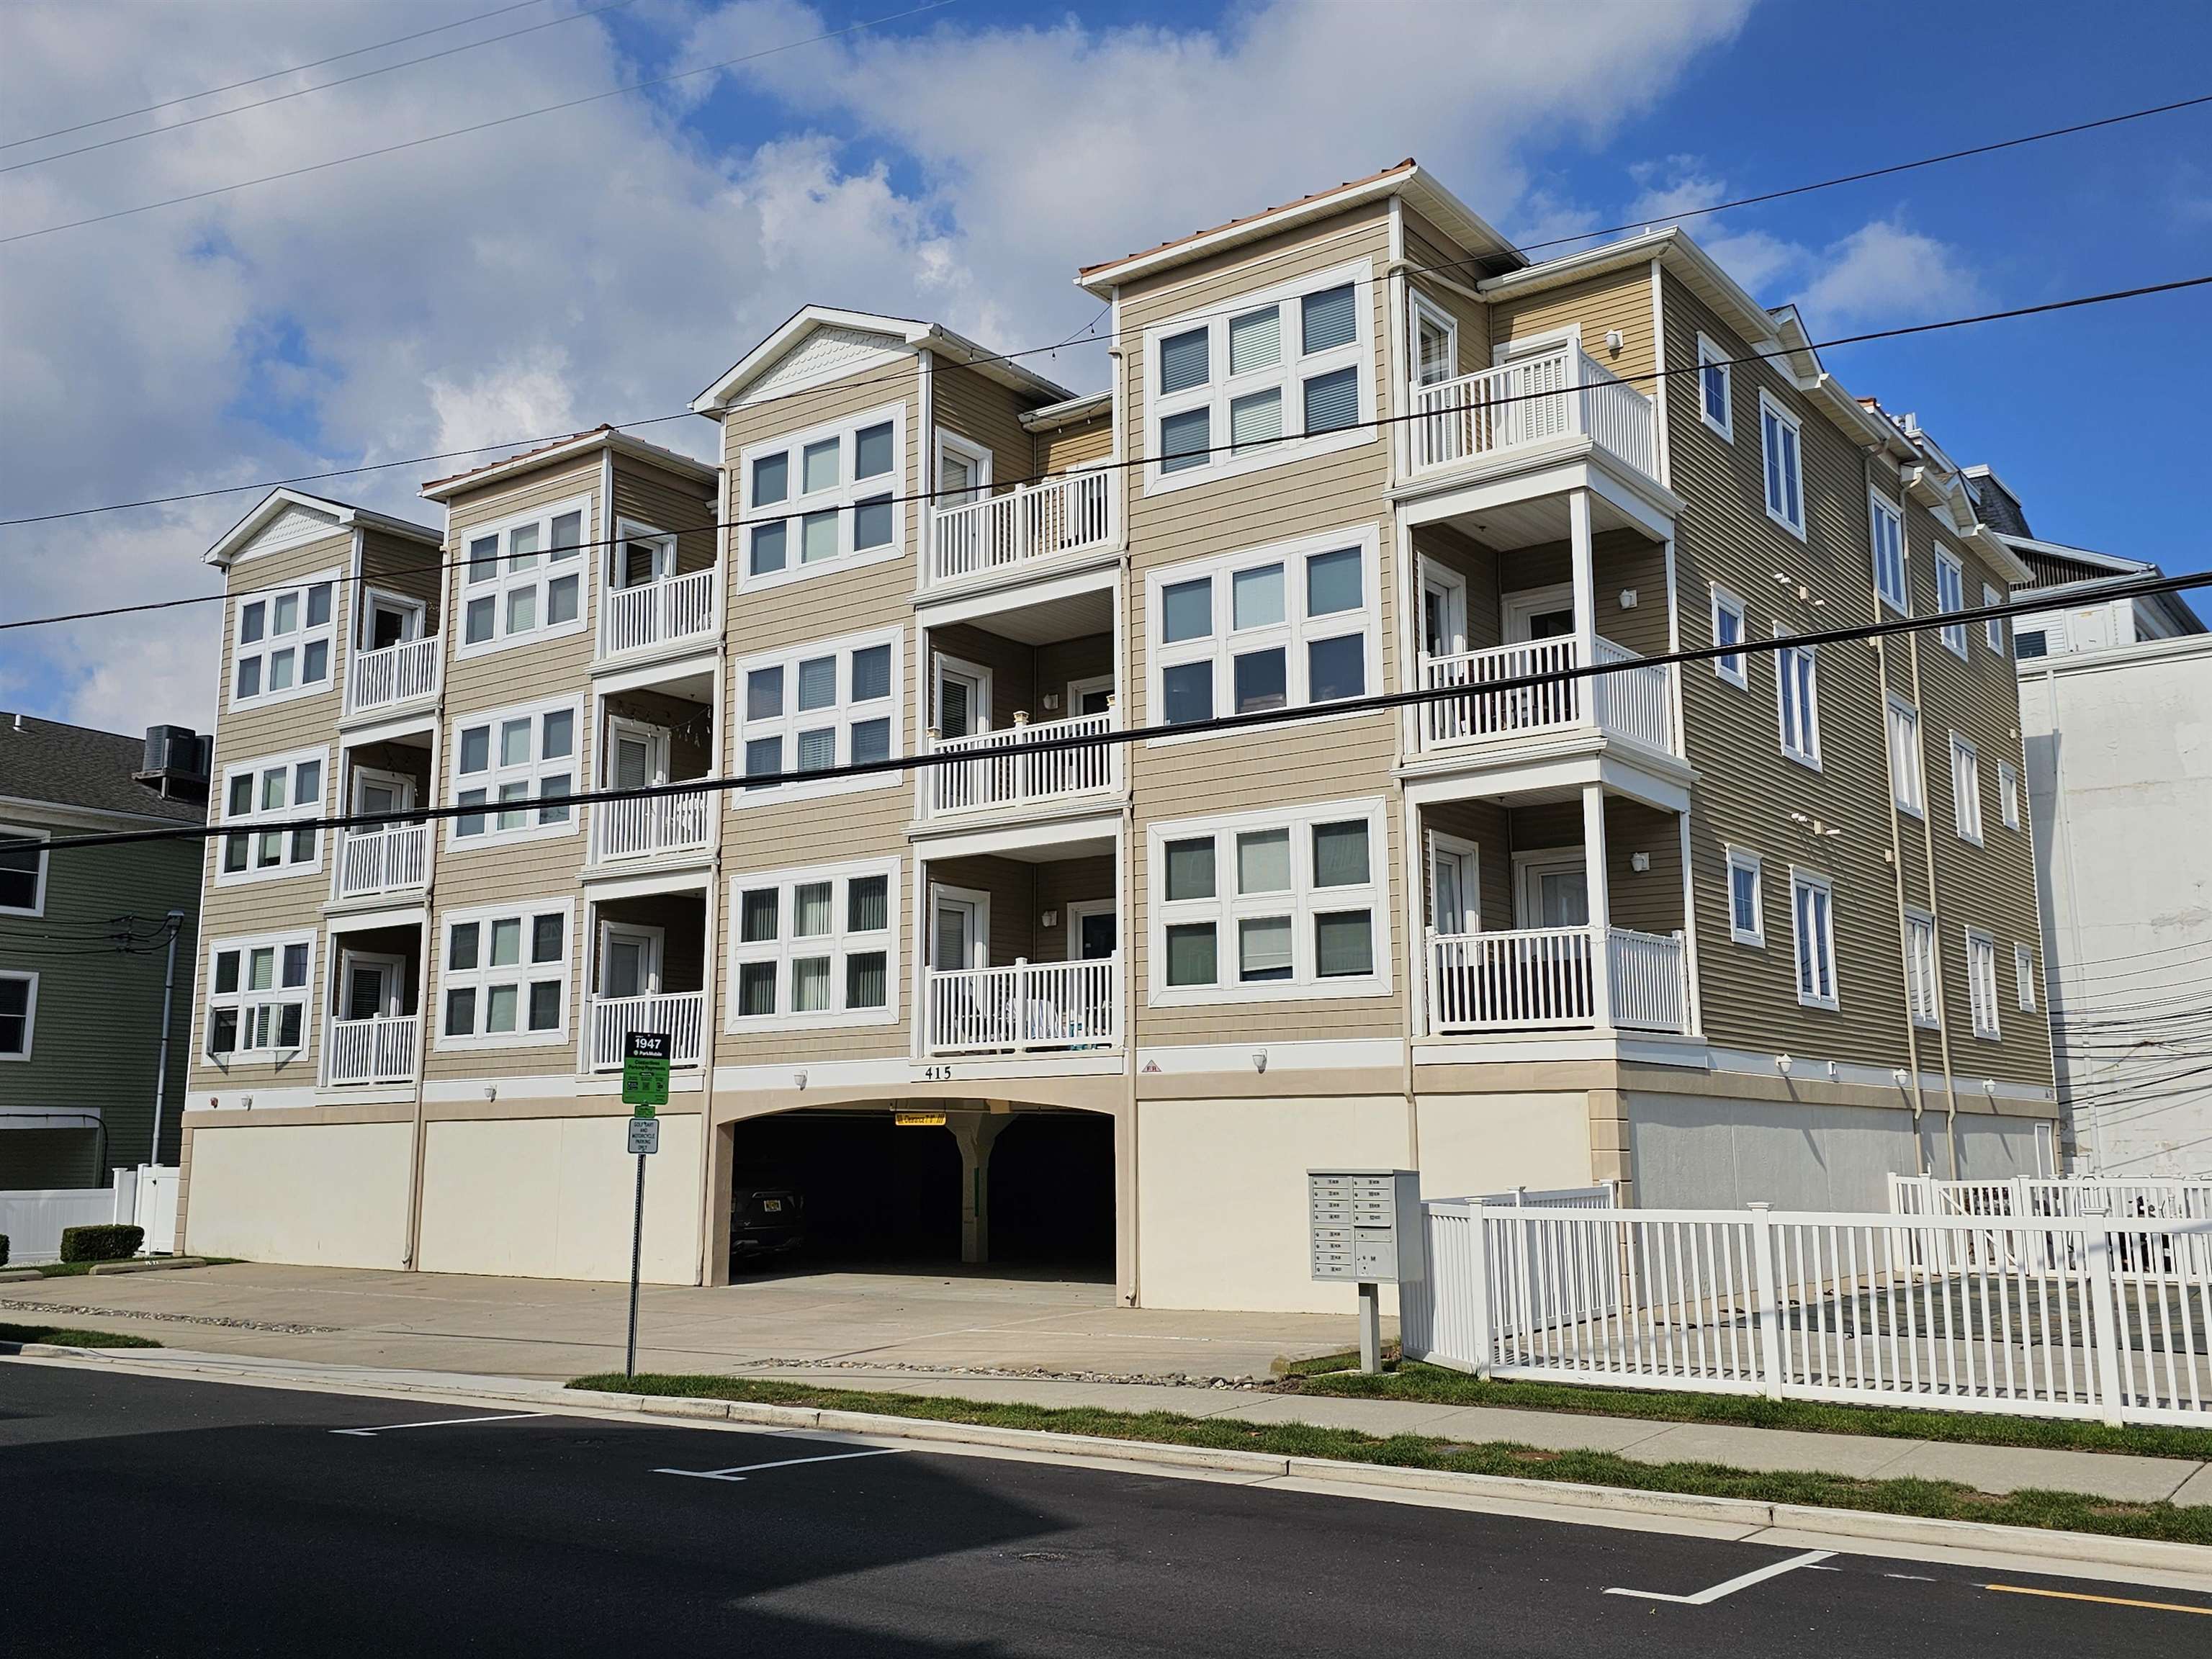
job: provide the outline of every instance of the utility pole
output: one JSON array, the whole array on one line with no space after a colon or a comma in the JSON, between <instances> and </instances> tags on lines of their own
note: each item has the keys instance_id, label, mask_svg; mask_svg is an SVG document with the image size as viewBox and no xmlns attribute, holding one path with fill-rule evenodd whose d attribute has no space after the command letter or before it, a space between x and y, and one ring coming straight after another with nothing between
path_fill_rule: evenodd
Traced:
<instances>
[{"instance_id":1,"label":"utility pole","mask_svg":"<svg viewBox=\"0 0 2212 1659\"><path fill-rule=\"evenodd\" d=\"M167 939L161 1032L153 1114L153 1121L148 1160L149 1166L159 1165L159 1153L165 1097L166 1073L169 1052L177 943L185 914L181 909L172 909L167 914Z\"/></svg>"}]
</instances>

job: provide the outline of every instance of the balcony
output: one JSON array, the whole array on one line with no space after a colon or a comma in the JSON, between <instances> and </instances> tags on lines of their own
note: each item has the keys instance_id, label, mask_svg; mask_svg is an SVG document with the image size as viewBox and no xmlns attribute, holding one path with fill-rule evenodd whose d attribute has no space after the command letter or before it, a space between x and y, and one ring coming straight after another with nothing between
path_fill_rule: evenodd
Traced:
<instances>
[{"instance_id":1,"label":"balcony","mask_svg":"<svg viewBox=\"0 0 2212 1659\"><path fill-rule=\"evenodd\" d=\"M1057 1053L1113 1048L1121 1043L1121 973L1117 953L1091 959L1041 963L1020 961L1007 966L948 971L932 969L927 975L925 1043L931 1055Z\"/></svg>"},{"instance_id":2,"label":"balcony","mask_svg":"<svg viewBox=\"0 0 2212 1659\"><path fill-rule=\"evenodd\" d=\"M1466 688L1463 694L1423 703L1419 714L1421 747L1431 750L1584 729L1633 742L1662 753L1679 754L1668 665L1643 662L1638 653L1599 636L1595 654L1599 665L1638 665L1588 678L1556 679L1538 685L1512 685L1527 678L1567 673L1577 667L1579 653L1574 638L1559 636L1422 659L1423 685L1429 689Z\"/></svg>"},{"instance_id":3,"label":"balcony","mask_svg":"<svg viewBox=\"0 0 2212 1659\"><path fill-rule=\"evenodd\" d=\"M1092 471L1051 478L962 505L936 509L927 581L933 586L988 577L1043 563L1065 555L1108 547L1113 540L1112 476L1108 471Z\"/></svg>"},{"instance_id":4,"label":"balcony","mask_svg":"<svg viewBox=\"0 0 2212 1659\"><path fill-rule=\"evenodd\" d=\"M1416 386L1412 390L1413 419L1408 423L1411 467L1416 475L1513 458L1515 453L1562 441L1585 440L1648 477L1657 477L1656 420L1652 402L1574 345L1566 345L1447 381Z\"/></svg>"},{"instance_id":5,"label":"balcony","mask_svg":"<svg viewBox=\"0 0 2212 1659\"><path fill-rule=\"evenodd\" d=\"M598 803L592 806L593 856L599 863L647 859L656 855L704 850L710 845L714 822L716 791L696 790L651 797Z\"/></svg>"},{"instance_id":6,"label":"balcony","mask_svg":"<svg viewBox=\"0 0 2212 1659\"><path fill-rule=\"evenodd\" d=\"M334 896L343 899L377 896L421 888L426 880L428 833L427 823L404 823L363 831L346 831L339 837L334 878Z\"/></svg>"},{"instance_id":7,"label":"balcony","mask_svg":"<svg viewBox=\"0 0 2212 1659\"><path fill-rule=\"evenodd\" d=\"M360 1019L332 1019L326 1026L325 1048L329 1083L334 1086L409 1083L416 1074L420 1021L417 1015L407 1014Z\"/></svg>"},{"instance_id":8,"label":"balcony","mask_svg":"<svg viewBox=\"0 0 2212 1659\"><path fill-rule=\"evenodd\" d=\"M716 568L711 568L623 587L609 586L601 598L599 650L602 659L656 648L713 641L721 630Z\"/></svg>"},{"instance_id":9,"label":"balcony","mask_svg":"<svg viewBox=\"0 0 2212 1659\"><path fill-rule=\"evenodd\" d=\"M432 635L374 650L356 651L352 656L348 680L347 713L368 713L435 696L441 688L442 656L441 636Z\"/></svg>"},{"instance_id":10,"label":"balcony","mask_svg":"<svg viewBox=\"0 0 2212 1659\"><path fill-rule=\"evenodd\" d=\"M1121 744L1089 744L1063 748L1047 747L1056 741L1097 737L1119 728L1118 712L1112 708L1103 712L931 743L931 752L974 757L927 769L927 811L933 817L1004 807L1040 804L1115 788L1120 785Z\"/></svg>"},{"instance_id":11,"label":"balcony","mask_svg":"<svg viewBox=\"0 0 2212 1659\"><path fill-rule=\"evenodd\" d=\"M1571 927L1429 936L1429 1030L1437 1035L1531 1030L1611 1028L1679 1033L1688 1030L1688 989L1683 936L1646 933L1618 927ZM1595 1005L1594 957L1603 945L1610 1002L1609 1018L1601 1018Z\"/></svg>"},{"instance_id":12,"label":"balcony","mask_svg":"<svg viewBox=\"0 0 2212 1659\"><path fill-rule=\"evenodd\" d=\"M681 1066L697 1066L702 1053L704 993L684 992L614 998L593 996L590 1003L588 1040L588 1067L596 1073L621 1070L629 1034L635 1031L666 1033L671 1038L671 1064Z\"/></svg>"}]
</instances>

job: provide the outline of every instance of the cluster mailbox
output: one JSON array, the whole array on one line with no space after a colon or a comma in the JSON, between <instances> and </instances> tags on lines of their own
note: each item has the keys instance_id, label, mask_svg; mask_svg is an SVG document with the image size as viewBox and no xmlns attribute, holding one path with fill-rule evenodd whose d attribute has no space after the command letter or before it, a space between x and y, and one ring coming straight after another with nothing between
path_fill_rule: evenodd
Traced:
<instances>
[{"instance_id":1,"label":"cluster mailbox","mask_svg":"<svg viewBox=\"0 0 2212 1659\"><path fill-rule=\"evenodd\" d=\"M1309 1180L1311 1276L1316 1281L1344 1281L1364 1285L1417 1282L1425 1277L1425 1267L1418 1172L1412 1170L1310 1170Z\"/></svg>"}]
</instances>

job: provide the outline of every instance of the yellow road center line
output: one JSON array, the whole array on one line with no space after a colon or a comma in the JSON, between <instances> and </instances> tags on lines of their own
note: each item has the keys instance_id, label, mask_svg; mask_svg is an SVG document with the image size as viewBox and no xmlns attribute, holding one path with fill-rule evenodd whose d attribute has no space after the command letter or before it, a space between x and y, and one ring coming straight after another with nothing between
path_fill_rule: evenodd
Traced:
<instances>
[{"instance_id":1,"label":"yellow road center line","mask_svg":"<svg viewBox=\"0 0 2212 1659\"><path fill-rule=\"evenodd\" d=\"M1981 1587L1989 1591L2065 1600L2212 1617L2212 1607L2186 1605L2062 1591L2048 1589L1990 1583Z\"/></svg>"}]
</instances>

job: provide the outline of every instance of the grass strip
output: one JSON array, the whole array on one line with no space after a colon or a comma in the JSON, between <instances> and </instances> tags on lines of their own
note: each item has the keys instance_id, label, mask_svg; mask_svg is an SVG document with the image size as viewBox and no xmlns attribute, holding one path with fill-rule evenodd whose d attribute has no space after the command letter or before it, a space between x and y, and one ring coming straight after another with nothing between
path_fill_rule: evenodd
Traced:
<instances>
[{"instance_id":1,"label":"grass strip","mask_svg":"<svg viewBox=\"0 0 2212 1659\"><path fill-rule=\"evenodd\" d=\"M2121 1502L2085 1494L2039 1490L1992 1495L1958 1483L1909 1478L1876 1480L1808 1472L1758 1472L1702 1462L1649 1464L1598 1451L1553 1451L1504 1442L1473 1444L1410 1435L1382 1437L1316 1425L1196 1419L1164 1412L1131 1413L821 1388L799 1383L708 1375L607 1373L574 1379L569 1388L649 1395L723 1399L1171 1444L1714 1497L2083 1532L2203 1545L2212 1544L2212 1507Z\"/></svg>"},{"instance_id":2,"label":"grass strip","mask_svg":"<svg viewBox=\"0 0 2212 1659\"><path fill-rule=\"evenodd\" d=\"M1361 1374L1331 1363L1341 1356L1329 1356L1306 1363L1316 1370L1285 1376L1294 1393L1335 1397L1533 1410L1675 1422L1712 1424L1996 1446L2092 1451L2212 1461L2212 1430L2150 1425L2110 1425L2103 1423L1733 1395L1650 1391L1523 1380L1486 1379L1415 1362L1379 1375Z\"/></svg>"},{"instance_id":3,"label":"grass strip","mask_svg":"<svg viewBox=\"0 0 2212 1659\"><path fill-rule=\"evenodd\" d=\"M162 1345L150 1339L124 1334L64 1327L0 1323L0 1341L16 1343L41 1343L92 1348L158 1348Z\"/></svg>"}]
</instances>

